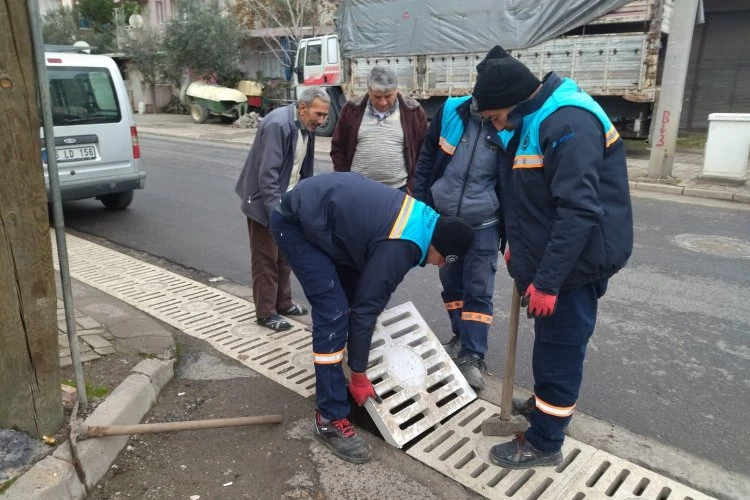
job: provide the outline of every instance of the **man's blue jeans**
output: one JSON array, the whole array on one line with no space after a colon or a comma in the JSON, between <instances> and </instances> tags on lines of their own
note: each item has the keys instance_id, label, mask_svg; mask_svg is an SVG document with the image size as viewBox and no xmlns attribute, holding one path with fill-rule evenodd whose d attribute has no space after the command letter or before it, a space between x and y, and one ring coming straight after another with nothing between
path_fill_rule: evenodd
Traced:
<instances>
[{"instance_id":1,"label":"man's blue jeans","mask_svg":"<svg viewBox=\"0 0 750 500\"><path fill-rule=\"evenodd\" d=\"M526 432L526 438L536 449L553 453L562 447L565 429L570 421L578 397L583 375L583 365L588 342L594 331L597 313L598 300L606 291L608 280L604 279L580 287L560 292L554 314L548 317L535 319L535 336L532 359L532 365L535 383L534 388L536 407L530 418L531 426Z\"/></svg>"},{"instance_id":2,"label":"man's blue jeans","mask_svg":"<svg viewBox=\"0 0 750 500\"><path fill-rule=\"evenodd\" d=\"M316 379L316 405L323 417L330 420L337 420L349 416L350 409L347 399L347 383L342 367L343 351L347 341L349 317L349 304L332 259L305 238L302 228L296 222L285 219L279 212L273 210L270 221L271 232L279 248L285 256L301 285L312 308L313 334L313 351Z\"/></svg>"},{"instance_id":3,"label":"man's blue jeans","mask_svg":"<svg viewBox=\"0 0 750 500\"><path fill-rule=\"evenodd\" d=\"M474 355L483 359L488 347L488 335L493 317L493 296L500 238L498 225L475 231L474 242L468 253L456 263L443 266L438 273L443 287L442 297L450 318L452 330L461 340L461 349L458 356Z\"/></svg>"}]
</instances>

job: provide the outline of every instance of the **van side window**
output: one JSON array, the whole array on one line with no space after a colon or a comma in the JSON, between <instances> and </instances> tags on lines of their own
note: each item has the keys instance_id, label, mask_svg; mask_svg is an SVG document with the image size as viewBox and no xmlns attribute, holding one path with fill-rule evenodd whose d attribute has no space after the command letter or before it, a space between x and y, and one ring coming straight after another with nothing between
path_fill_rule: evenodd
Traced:
<instances>
[{"instance_id":1,"label":"van side window","mask_svg":"<svg viewBox=\"0 0 750 500\"><path fill-rule=\"evenodd\" d=\"M121 112L113 82L109 71L105 68L48 67L51 100L52 104L53 125L68 125L108 123L115 123L121 121Z\"/></svg>"}]
</instances>

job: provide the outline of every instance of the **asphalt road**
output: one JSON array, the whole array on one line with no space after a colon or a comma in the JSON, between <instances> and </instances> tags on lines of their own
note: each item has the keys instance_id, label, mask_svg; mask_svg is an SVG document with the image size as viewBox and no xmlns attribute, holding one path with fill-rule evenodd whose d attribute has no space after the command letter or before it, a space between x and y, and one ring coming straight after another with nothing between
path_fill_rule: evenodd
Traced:
<instances>
[{"instance_id":1,"label":"asphalt road","mask_svg":"<svg viewBox=\"0 0 750 500\"><path fill-rule=\"evenodd\" d=\"M750 221L750 207L678 197L668 199L634 196L636 244L629 266L611 280L608 293L600 303L599 325L590 345L578 408L582 411L706 459L737 472L750 471L750 430L747 425L750 408ZM144 136L140 143L148 177L146 190L137 192L132 206L124 212L108 212L95 200L66 203L65 210L66 224L72 228L194 268L244 284L249 283L249 254L246 224L233 189L246 155L245 148ZM447 341L452 334L439 296L440 288L436 268L413 270L391 299L391 306L411 300L441 339ZM496 312L487 360L491 373L501 374L510 296L510 281L501 262L496 281ZM530 363L533 324L523 318L521 324L516 383L531 390L533 384ZM315 163L318 172L330 171L331 164L323 158ZM744 242L744 246L729 240L711 240L706 237L732 238ZM299 287L295 284L296 298L305 300Z\"/></svg>"}]
</instances>

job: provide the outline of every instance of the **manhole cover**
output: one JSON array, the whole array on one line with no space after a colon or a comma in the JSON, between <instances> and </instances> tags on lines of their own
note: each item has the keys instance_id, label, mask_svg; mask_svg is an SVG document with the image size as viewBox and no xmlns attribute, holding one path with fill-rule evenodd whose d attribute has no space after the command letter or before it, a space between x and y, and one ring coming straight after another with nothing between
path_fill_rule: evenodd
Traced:
<instances>
[{"instance_id":1,"label":"manhole cover","mask_svg":"<svg viewBox=\"0 0 750 500\"><path fill-rule=\"evenodd\" d=\"M750 258L750 243L745 241L732 238L717 236L710 236L686 234L675 236L675 242L681 247L696 252L705 253L720 256L734 258Z\"/></svg>"}]
</instances>

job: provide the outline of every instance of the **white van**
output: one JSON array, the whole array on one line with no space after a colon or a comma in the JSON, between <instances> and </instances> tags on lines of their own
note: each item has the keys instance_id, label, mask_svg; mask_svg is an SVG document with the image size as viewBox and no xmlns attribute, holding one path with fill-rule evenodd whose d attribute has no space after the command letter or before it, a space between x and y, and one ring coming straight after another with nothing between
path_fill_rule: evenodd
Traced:
<instances>
[{"instance_id":1,"label":"white van","mask_svg":"<svg viewBox=\"0 0 750 500\"><path fill-rule=\"evenodd\" d=\"M128 207L132 203L134 190L144 188L146 175L140 165L140 151L134 117L121 74L114 60L105 56L71 52L46 52L45 55L52 109L57 163L63 201L90 198L98 198L108 209L119 210ZM49 184L46 166L47 153L42 142L45 170L45 181L49 200Z\"/></svg>"}]
</instances>

